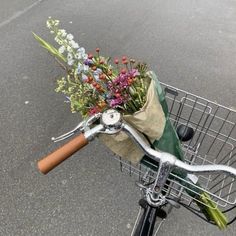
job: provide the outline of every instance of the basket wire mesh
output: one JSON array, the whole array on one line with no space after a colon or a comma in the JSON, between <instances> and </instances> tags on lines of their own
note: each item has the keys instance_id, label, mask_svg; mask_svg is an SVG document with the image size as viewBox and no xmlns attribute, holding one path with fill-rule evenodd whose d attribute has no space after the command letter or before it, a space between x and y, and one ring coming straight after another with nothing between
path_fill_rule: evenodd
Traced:
<instances>
[{"instance_id":1,"label":"basket wire mesh","mask_svg":"<svg viewBox=\"0 0 236 236\"><path fill-rule=\"evenodd\" d=\"M169 110L169 115L173 125L176 129L181 124L194 129L194 135L192 139L187 142L182 142L182 148L184 152L185 162L192 165L221 164L236 167L236 111L187 92L162 83L162 86L165 92ZM209 194L216 205L226 209L232 205L236 204L236 186L235 179L231 176L222 173L187 175L191 181L182 178L175 174L171 173L162 191L167 195L175 198L191 207L196 208L196 201L199 201L198 194L203 191ZM140 182L150 183L154 182L157 176L158 167L152 163L145 161L133 166L132 163L121 158L117 157L120 163L120 167L121 171L126 171L131 175L137 176ZM194 184L198 181L198 185Z\"/></svg>"}]
</instances>

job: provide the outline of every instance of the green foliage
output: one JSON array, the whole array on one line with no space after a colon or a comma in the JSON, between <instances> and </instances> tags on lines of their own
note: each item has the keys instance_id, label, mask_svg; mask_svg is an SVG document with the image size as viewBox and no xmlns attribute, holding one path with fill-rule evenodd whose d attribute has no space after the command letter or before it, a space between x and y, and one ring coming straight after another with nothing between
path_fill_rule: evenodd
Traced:
<instances>
[{"instance_id":1,"label":"green foliage","mask_svg":"<svg viewBox=\"0 0 236 236\"><path fill-rule=\"evenodd\" d=\"M33 32L34 37L40 44L43 48L44 48L51 54L57 58L63 61L64 62L66 62L66 58L60 53L59 52L56 48L44 40L36 34Z\"/></svg>"}]
</instances>

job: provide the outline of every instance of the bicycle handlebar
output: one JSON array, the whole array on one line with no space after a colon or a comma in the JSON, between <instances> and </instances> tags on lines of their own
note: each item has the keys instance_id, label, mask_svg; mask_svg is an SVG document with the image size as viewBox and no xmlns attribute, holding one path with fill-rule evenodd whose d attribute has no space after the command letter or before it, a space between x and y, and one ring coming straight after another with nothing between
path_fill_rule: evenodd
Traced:
<instances>
[{"instance_id":1,"label":"bicycle handlebar","mask_svg":"<svg viewBox=\"0 0 236 236\"><path fill-rule=\"evenodd\" d=\"M228 166L222 165L190 165L179 160L174 156L168 153L155 150L150 147L146 143L136 130L128 124L123 122L114 115L116 111L112 110L115 112L110 112L110 116L107 123L101 119L101 124L95 126L91 129L89 129L72 140L54 152L45 157L38 162L38 169L44 174L46 174L73 154L77 151L83 147L88 144L89 141L102 132L108 134L112 134L120 132L122 130L128 134L144 152L147 155L154 160L163 163L167 163L173 167L177 167L186 171L190 173L195 173L218 172L224 172L236 176L236 169ZM105 117L107 118L108 113Z\"/></svg>"},{"instance_id":2,"label":"bicycle handlebar","mask_svg":"<svg viewBox=\"0 0 236 236\"><path fill-rule=\"evenodd\" d=\"M80 134L80 135L76 137L63 146L58 149L50 154L39 161L38 162L38 169L44 174L46 174L53 169L80 149L88 144L88 140L85 138L84 134Z\"/></svg>"}]
</instances>

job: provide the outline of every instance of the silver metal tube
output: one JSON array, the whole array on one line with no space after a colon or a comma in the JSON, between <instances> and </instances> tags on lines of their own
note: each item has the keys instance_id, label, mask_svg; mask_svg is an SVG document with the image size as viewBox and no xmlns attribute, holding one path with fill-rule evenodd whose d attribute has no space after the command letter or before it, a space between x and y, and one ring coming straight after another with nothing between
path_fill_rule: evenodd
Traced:
<instances>
[{"instance_id":1,"label":"silver metal tube","mask_svg":"<svg viewBox=\"0 0 236 236\"><path fill-rule=\"evenodd\" d=\"M148 145L146 143L143 139L137 132L136 130L129 125L127 124L123 124L122 127L123 130L130 136L147 155L157 161L165 162L169 162L171 166L172 165L175 166L175 163L177 159L176 157L168 153L157 151L153 149Z\"/></svg>"},{"instance_id":2,"label":"silver metal tube","mask_svg":"<svg viewBox=\"0 0 236 236\"><path fill-rule=\"evenodd\" d=\"M236 169L233 168L229 166L221 165L190 165L183 162L179 160L176 160L175 166L185 170L190 173L201 173L218 172L223 172L236 176Z\"/></svg>"},{"instance_id":3,"label":"silver metal tube","mask_svg":"<svg viewBox=\"0 0 236 236\"><path fill-rule=\"evenodd\" d=\"M229 166L221 165L190 165L183 162L179 160L174 156L168 153L162 152L155 150L148 146L144 140L140 136L135 129L130 126L127 124L123 124L122 128L138 145L144 152L146 154L150 157L160 162L169 162L170 165L183 169L190 173L196 173L223 172L236 176L236 169L233 168Z\"/></svg>"},{"instance_id":4,"label":"silver metal tube","mask_svg":"<svg viewBox=\"0 0 236 236\"><path fill-rule=\"evenodd\" d=\"M85 138L89 141L93 139L100 131L104 131L105 128L104 125L100 124L84 132L84 134Z\"/></svg>"}]
</instances>

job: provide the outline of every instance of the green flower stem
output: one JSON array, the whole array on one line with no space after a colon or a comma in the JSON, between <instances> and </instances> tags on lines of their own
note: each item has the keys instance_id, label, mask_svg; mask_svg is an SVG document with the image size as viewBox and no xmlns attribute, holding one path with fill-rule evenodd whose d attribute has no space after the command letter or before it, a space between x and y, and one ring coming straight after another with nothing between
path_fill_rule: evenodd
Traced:
<instances>
[{"instance_id":1,"label":"green flower stem","mask_svg":"<svg viewBox=\"0 0 236 236\"><path fill-rule=\"evenodd\" d=\"M126 104L130 107L131 113L134 113L136 110L135 106L131 103L133 102L130 102Z\"/></svg>"},{"instance_id":2,"label":"green flower stem","mask_svg":"<svg viewBox=\"0 0 236 236\"><path fill-rule=\"evenodd\" d=\"M131 102L134 107L134 112L138 111L139 109L137 105L136 105L134 100L131 100Z\"/></svg>"},{"instance_id":3,"label":"green flower stem","mask_svg":"<svg viewBox=\"0 0 236 236\"><path fill-rule=\"evenodd\" d=\"M139 101L139 103L142 107L143 105L143 100L141 96L139 90L137 93Z\"/></svg>"},{"instance_id":4,"label":"green flower stem","mask_svg":"<svg viewBox=\"0 0 236 236\"><path fill-rule=\"evenodd\" d=\"M36 40L40 43L43 48L44 48L51 54L55 57L57 57L63 61L66 62L66 60L63 55L59 53L57 49L50 44L48 43L40 37L34 33L33 34Z\"/></svg>"}]
</instances>

